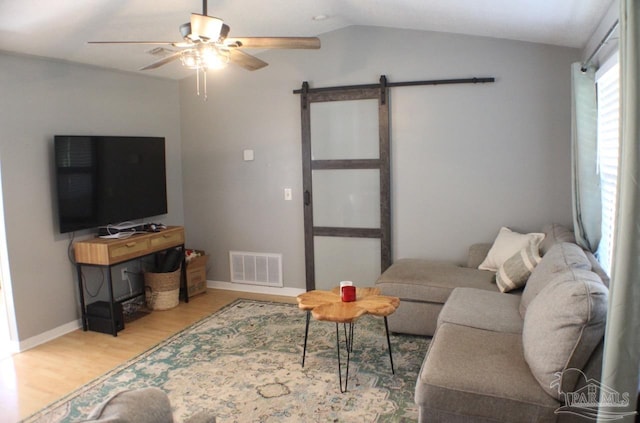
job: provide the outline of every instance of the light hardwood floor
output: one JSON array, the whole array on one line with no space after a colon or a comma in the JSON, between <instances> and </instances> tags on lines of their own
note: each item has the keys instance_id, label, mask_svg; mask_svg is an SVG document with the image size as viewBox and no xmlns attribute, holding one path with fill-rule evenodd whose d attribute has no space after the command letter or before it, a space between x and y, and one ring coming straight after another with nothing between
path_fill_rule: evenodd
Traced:
<instances>
[{"instance_id":1,"label":"light hardwood floor","mask_svg":"<svg viewBox=\"0 0 640 423\"><path fill-rule=\"evenodd\" d=\"M117 337L95 332L77 330L30 350L0 360L0 422L15 422L28 416L86 383L145 351L175 333L239 298L245 298L283 302L296 303L295 298L210 289L206 293L191 298L188 304L182 302L174 309L163 311L155 311L144 317L126 324L125 330L119 332Z\"/></svg>"}]
</instances>

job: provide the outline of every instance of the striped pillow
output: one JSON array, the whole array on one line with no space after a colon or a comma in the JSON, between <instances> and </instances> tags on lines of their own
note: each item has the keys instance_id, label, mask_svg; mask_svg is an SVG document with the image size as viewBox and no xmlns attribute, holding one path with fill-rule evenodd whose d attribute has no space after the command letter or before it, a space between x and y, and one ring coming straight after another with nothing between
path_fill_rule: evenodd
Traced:
<instances>
[{"instance_id":1,"label":"striped pillow","mask_svg":"<svg viewBox=\"0 0 640 423\"><path fill-rule=\"evenodd\" d=\"M537 242L530 242L527 246L505 261L496 273L496 283L501 292L508 292L523 287L526 283L531 273L535 267L541 260Z\"/></svg>"}]
</instances>

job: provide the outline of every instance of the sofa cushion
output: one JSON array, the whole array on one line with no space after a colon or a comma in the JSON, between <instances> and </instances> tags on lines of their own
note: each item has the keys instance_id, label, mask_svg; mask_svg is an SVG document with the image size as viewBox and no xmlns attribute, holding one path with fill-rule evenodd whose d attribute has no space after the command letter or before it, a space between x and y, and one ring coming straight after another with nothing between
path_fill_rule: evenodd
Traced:
<instances>
[{"instance_id":1,"label":"sofa cushion","mask_svg":"<svg viewBox=\"0 0 640 423\"><path fill-rule=\"evenodd\" d=\"M573 231L562 225L556 223L552 223L544 226L542 231L545 235L544 239L540 245L540 253L543 255L547 253L555 244L563 242L576 243L575 237Z\"/></svg>"},{"instance_id":2,"label":"sofa cushion","mask_svg":"<svg viewBox=\"0 0 640 423\"><path fill-rule=\"evenodd\" d=\"M563 372L570 368L582 369L603 337L606 319L608 290L594 272L578 269L571 269L557 275L535 298L529 305L524 321L523 334L524 356L534 376L542 388L549 394L558 399L562 398L561 393L572 391L576 385L578 372Z\"/></svg>"},{"instance_id":3,"label":"sofa cushion","mask_svg":"<svg viewBox=\"0 0 640 423\"><path fill-rule=\"evenodd\" d=\"M533 270L541 260L537 243L533 242L529 242L527 246L511 257L501 265L496 274L496 282L498 287L501 292L508 292L523 287L526 283L530 275Z\"/></svg>"},{"instance_id":4,"label":"sofa cushion","mask_svg":"<svg viewBox=\"0 0 640 423\"><path fill-rule=\"evenodd\" d=\"M599 276L602 280L605 286L609 287L610 283L610 277L602 267L598 261L594 254L587 250L583 250L592 267L591 270Z\"/></svg>"},{"instance_id":5,"label":"sofa cushion","mask_svg":"<svg viewBox=\"0 0 640 423\"><path fill-rule=\"evenodd\" d=\"M545 225L542 229L545 234L545 238L540 245L540 252L542 256L555 244L562 242L576 243L574 232L562 225L554 223L554 224ZM604 270L591 251L583 250L585 254L591 263L592 267L592 271L598 275L606 286L609 287L610 279L608 274Z\"/></svg>"},{"instance_id":6,"label":"sofa cushion","mask_svg":"<svg viewBox=\"0 0 640 423\"><path fill-rule=\"evenodd\" d=\"M383 294L398 297L402 300L411 300L444 304L455 287L471 287L493 291L497 291L497 287L493 282L494 274L486 271L462 267L446 262L418 259L402 259L397 261L384 272L377 280L376 287L380 288Z\"/></svg>"},{"instance_id":7,"label":"sofa cushion","mask_svg":"<svg viewBox=\"0 0 640 423\"><path fill-rule=\"evenodd\" d=\"M430 346L418 378L415 395L415 400L421 409L421 417L428 421L432 410L434 415L463 416L469 421L484 420L510 422L556 422L554 411L561 404L546 393L535 380L523 356L522 338L520 334L494 332L444 322L439 328Z\"/></svg>"},{"instance_id":8,"label":"sofa cushion","mask_svg":"<svg viewBox=\"0 0 640 423\"><path fill-rule=\"evenodd\" d=\"M520 299L518 295L512 294L505 294L471 288L455 288L438 316L438 327L446 322L486 330L511 333L522 333L523 322L518 310Z\"/></svg>"},{"instance_id":9,"label":"sofa cushion","mask_svg":"<svg viewBox=\"0 0 640 423\"><path fill-rule=\"evenodd\" d=\"M469 247L466 267L471 268L478 268L480 264L484 261L492 245L491 243L477 243L473 244Z\"/></svg>"},{"instance_id":10,"label":"sofa cushion","mask_svg":"<svg viewBox=\"0 0 640 423\"><path fill-rule=\"evenodd\" d=\"M390 332L426 336L433 336L436 330L438 317L444 305L440 303L431 303L420 301L405 300L401 300L400 304L394 313L388 316L388 327Z\"/></svg>"},{"instance_id":11,"label":"sofa cushion","mask_svg":"<svg viewBox=\"0 0 640 423\"><path fill-rule=\"evenodd\" d=\"M506 227L502 227L499 232L495 240L484 261L477 267L482 270L487 270L495 272L504 262L529 244L529 242L535 242L537 247L544 237L544 233L536 233L522 234L512 231Z\"/></svg>"},{"instance_id":12,"label":"sofa cushion","mask_svg":"<svg viewBox=\"0 0 640 423\"><path fill-rule=\"evenodd\" d=\"M522 317L524 320L528 305L538 294L553 278L556 274L572 268L577 268L587 270L591 270L591 264L582 249L575 244L569 243L560 243L554 245L543 257L540 263L535 267L524 288L519 309Z\"/></svg>"}]
</instances>

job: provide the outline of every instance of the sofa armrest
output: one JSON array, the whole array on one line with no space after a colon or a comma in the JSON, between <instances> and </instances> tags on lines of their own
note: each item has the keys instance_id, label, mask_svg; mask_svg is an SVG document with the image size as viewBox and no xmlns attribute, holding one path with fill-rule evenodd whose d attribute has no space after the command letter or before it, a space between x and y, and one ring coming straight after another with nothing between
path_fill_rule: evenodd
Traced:
<instances>
[{"instance_id":1,"label":"sofa armrest","mask_svg":"<svg viewBox=\"0 0 640 423\"><path fill-rule=\"evenodd\" d=\"M490 243L477 243L470 246L468 255L467 266L469 268L477 268L483 262L491 248L492 244Z\"/></svg>"},{"instance_id":2,"label":"sofa armrest","mask_svg":"<svg viewBox=\"0 0 640 423\"><path fill-rule=\"evenodd\" d=\"M85 423L119 423L124 422L147 423L173 423L172 409L167 394L159 388L147 387L148 388L135 389L122 391L113 395L93 410ZM203 410L188 418L184 423L216 423L216 418L212 413Z\"/></svg>"},{"instance_id":3,"label":"sofa armrest","mask_svg":"<svg viewBox=\"0 0 640 423\"><path fill-rule=\"evenodd\" d=\"M96 423L100 422L105 423L130 422L149 423L173 423L173 419L171 407L167 394L159 388L151 387L146 388L122 391L112 396L93 410L85 423Z\"/></svg>"}]
</instances>

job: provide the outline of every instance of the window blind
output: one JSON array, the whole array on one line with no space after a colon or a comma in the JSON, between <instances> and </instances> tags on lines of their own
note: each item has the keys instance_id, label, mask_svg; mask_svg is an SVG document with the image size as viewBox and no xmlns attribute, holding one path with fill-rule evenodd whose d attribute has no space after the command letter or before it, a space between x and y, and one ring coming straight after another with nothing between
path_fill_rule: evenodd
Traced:
<instances>
[{"instance_id":1,"label":"window blind","mask_svg":"<svg viewBox=\"0 0 640 423\"><path fill-rule=\"evenodd\" d=\"M598 71L596 82L597 88L597 131L598 169L601 182L602 216L601 239L598 249L598 259L605 271L610 275L613 249L617 195L618 164L619 152L619 68L616 55Z\"/></svg>"}]
</instances>

